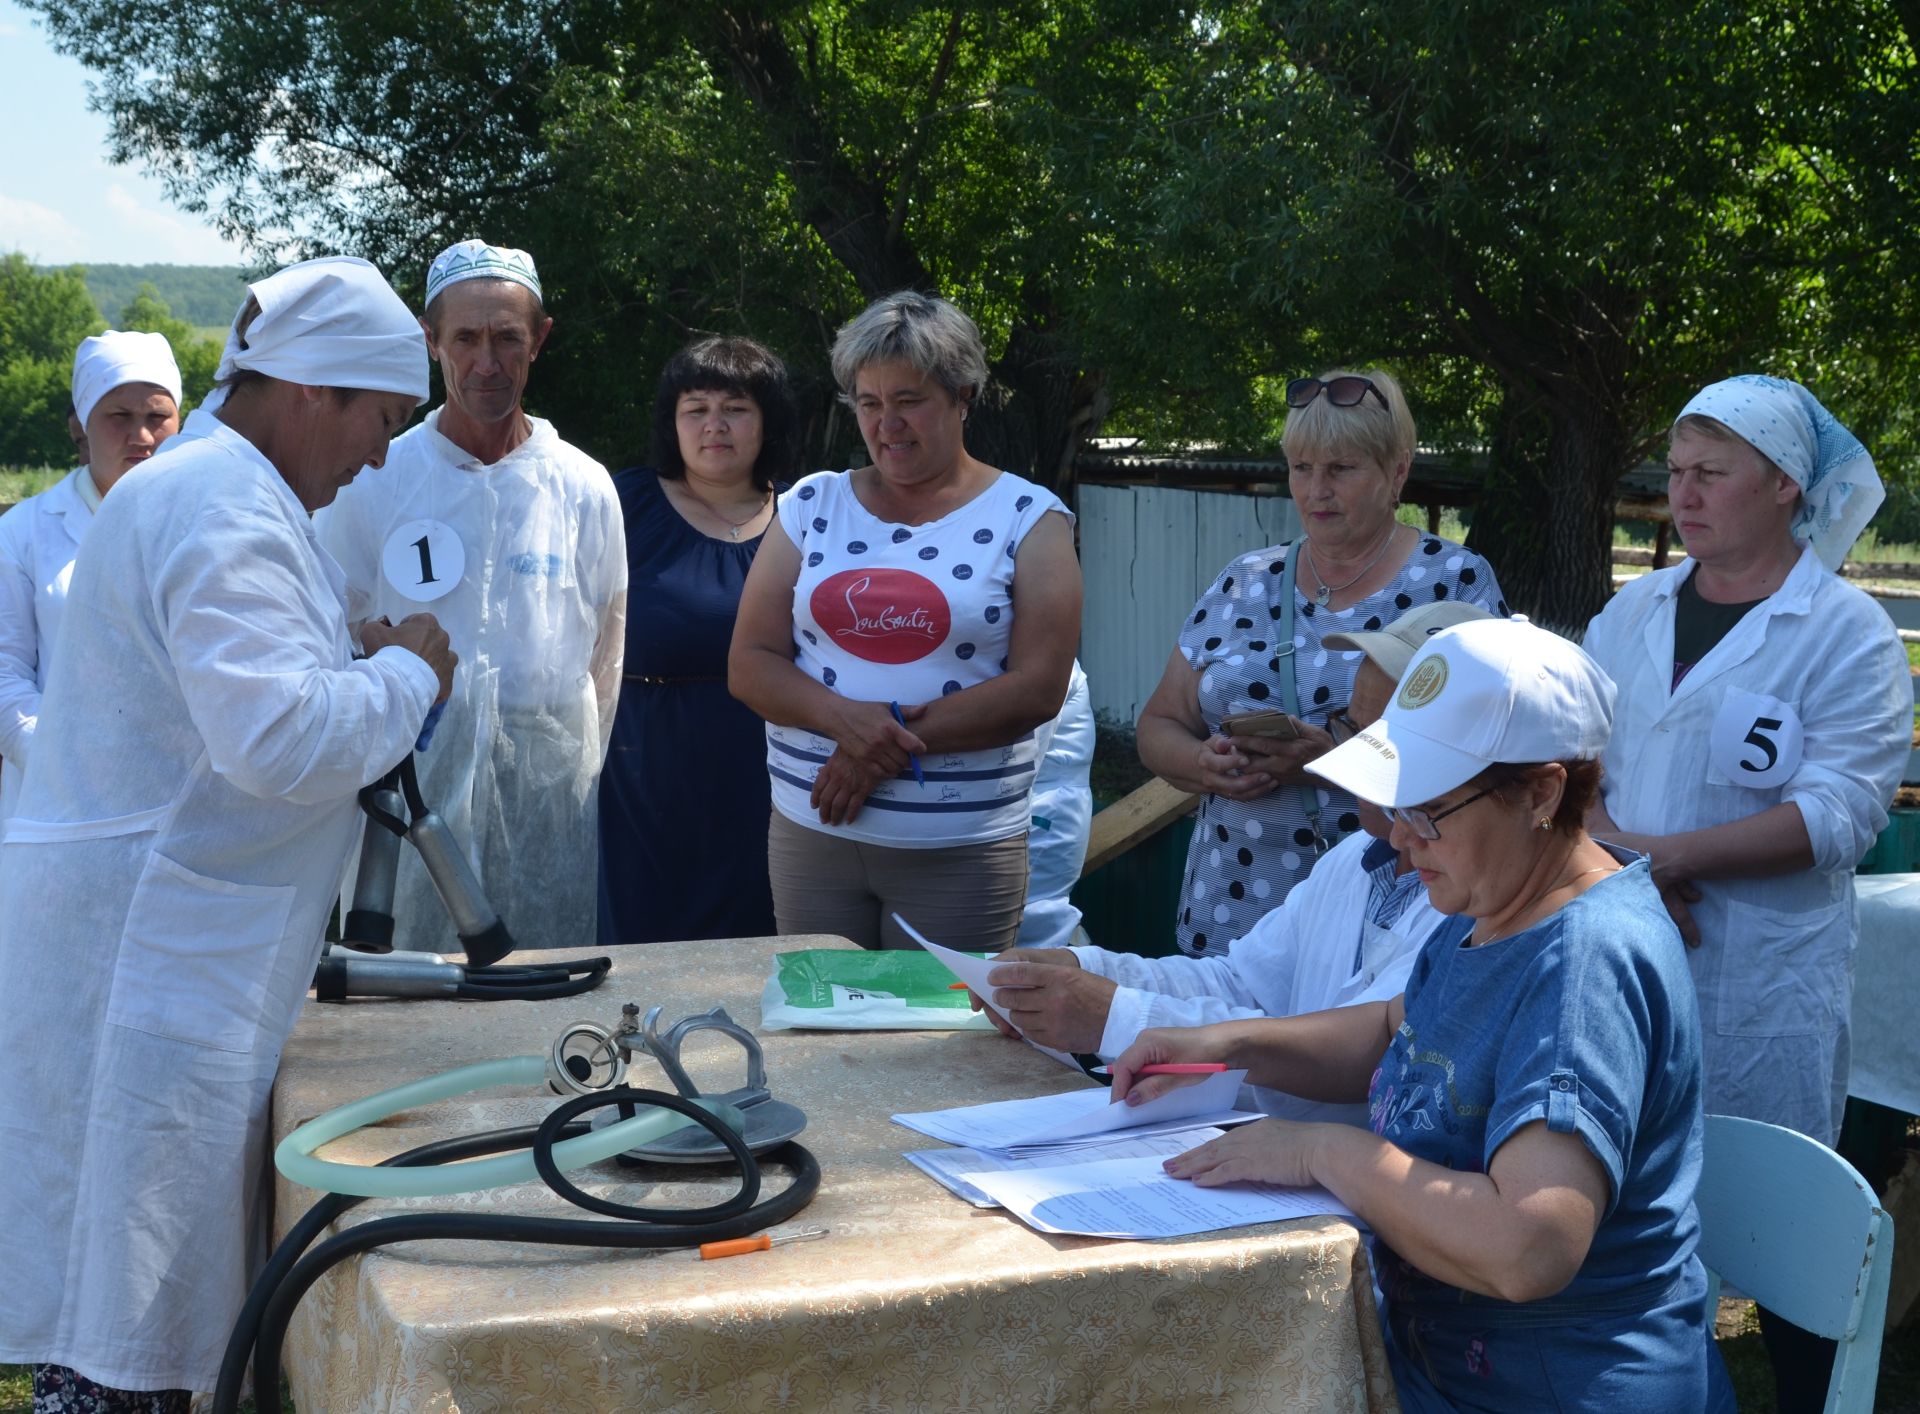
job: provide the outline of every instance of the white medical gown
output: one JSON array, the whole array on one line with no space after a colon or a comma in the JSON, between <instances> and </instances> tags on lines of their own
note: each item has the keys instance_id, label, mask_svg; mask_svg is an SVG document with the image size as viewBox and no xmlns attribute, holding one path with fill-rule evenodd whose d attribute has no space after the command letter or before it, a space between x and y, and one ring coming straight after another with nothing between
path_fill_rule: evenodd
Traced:
<instances>
[{"instance_id":1,"label":"white medical gown","mask_svg":"<svg viewBox=\"0 0 1920 1414\"><path fill-rule=\"evenodd\" d=\"M316 520L321 539L346 572L352 623L429 611L447 631L460 660L451 700L418 767L423 794L464 845L483 889L522 949L590 949L596 943L598 779L613 719L623 655L627 564L620 505L606 469L535 418L530 438L497 463L483 465L437 431L438 410L394 443L384 467L364 470ZM396 949L457 952L456 934L416 854L403 850L394 908Z\"/></svg>"},{"instance_id":2,"label":"white medical gown","mask_svg":"<svg viewBox=\"0 0 1920 1414\"><path fill-rule=\"evenodd\" d=\"M279 1060L310 981L358 819L356 792L404 756L439 688L426 662L397 646L353 662L343 582L288 486L250 443L203 411L173 441L120 482L94 519L75 567L30 771L0 852L0 1049L9 1067L0 1110L0 1361L63 1363L110 1387L213 1389L226 1339L260 1259L270 1093Z\"/></svg>"}]
</instances>

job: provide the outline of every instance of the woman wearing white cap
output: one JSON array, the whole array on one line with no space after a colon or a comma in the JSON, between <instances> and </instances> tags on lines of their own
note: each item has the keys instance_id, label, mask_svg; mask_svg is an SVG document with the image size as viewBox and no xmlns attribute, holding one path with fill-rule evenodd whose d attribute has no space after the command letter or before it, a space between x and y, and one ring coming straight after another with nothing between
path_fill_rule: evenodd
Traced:
<instances>
[{"instance_id":1,"label":"woman wearing white cap","mask_svg":"<svg viewBox=\"0 0 1920 1414\"><path fill-rule=\"evenodd\" d=\"M1442 631L1412 661L1382 719L1310 767L1393 816L1392 840L1419 872L1436 909L1458 915L1425 942L1401 998L1300 1017L1148 1032L1116 1062L1114 1090L1132 1102L1169 1087L1171 1077L1134 1078L1149 1062L1218 1060L1249 1069L1248 1081L1327 1101L1367 1099L1371 1129L1265 1120L1167 1162L1170 1173L1207 1185L1249 1181L1325 1185L1369 1225L1390 1358L1405 1411L1732 1410L1733 1398L1711 1337L1694 1202L1702 1135L1699 1023L1683 948L1642 859L1627 864L1583 831L1609 735L1613 685L1579 648L1526 622L1487 620Z\"/></svg>"},{"instance_id":2,"label":"woman wearing white cap","mask_svg":"<svg viewBox=\"0 0 1920 1414\"><path fill-rule=\"evenodd\" d=\"M1619 684L1621 728L1606 756L1606 786L1592 828L1649 857L1687 942L1703 1023L1707 1110L1785 1125L1831 1145L1838 1135L1847 1089L1855 916L1853 869L1883 827L1910 748L1912 682L1897 632L1877 603L1834 572L1885 495L1866 450L1801 385L1778 379L1744 375L1710 386L1690 400L1671 429L1669 503L1688 558L1628 584L1588 626L1586 647ZM1801 1351L1791 1328L1763 1311L1761 1328L1773 1355L1783 1411L1822 1406L1834 1347L1823 1341Z\"/></svg>"},{"instance_id":3,"label":"woman wearing white cap","mask_svg":"<svg viewBox=\"0 0 1920 1414\"><path fill-rule=\"evenodd\" d=\"M35 1363L35 1409L185 1411L188 1390L214 1388L224 1343L259 1255L253 1248L270 1091L280 1053L310 979L357 822L356 792L404 756L453 673L445 636L427 616L367 632L368 659L353 660L340 571L316 545L309 517L365 464L375 464L428 389L425 344L416 322L370 264L339 258L301 263L256 283L228 338L215 392L164 452L102 504L72 579L35 756L0 852L0 1048L12 1069L0 1107L0 1360Z\"/></svg>"},{"instance_id":4,"label":"woman wearing white cap","mask_svg":"<svg viewBox=\"0 0 1920 1414\"><path fill-rule=\"evenodd\" d=\"M0 823L11 815L34 740L40 705L75 557L101 500L125 473L148 458L180 428L181 377L170 346L160 333L110 331L81 341L73 361L71 426L88 449L88 461L50 489L26 500L0 520L0 760Z\"/></svg>"}]
</instances>

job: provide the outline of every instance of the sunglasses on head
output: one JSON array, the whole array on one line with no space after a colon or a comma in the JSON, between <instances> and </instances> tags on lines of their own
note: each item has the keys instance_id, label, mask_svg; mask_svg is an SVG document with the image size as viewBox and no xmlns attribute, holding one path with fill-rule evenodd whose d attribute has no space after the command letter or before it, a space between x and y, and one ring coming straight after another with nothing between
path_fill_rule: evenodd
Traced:
<instances>
[{"instance_id":1,"label":"sunglasses on head","mask_svg":"<svg viewBox=\"0 0 1920 1414\"><path fill-rule=\"evenodd\" d=\"M1332 406L1346 408L1359 405L1370 391L1384 409L1390 408L1382 392L1370 379L1356 375L1343 375L1325 381L1310 377L1297 378L1289 381L1285 391L1287 405L1291 408L1305 408L1323 393Z\"/></svg>"}]
</instances>

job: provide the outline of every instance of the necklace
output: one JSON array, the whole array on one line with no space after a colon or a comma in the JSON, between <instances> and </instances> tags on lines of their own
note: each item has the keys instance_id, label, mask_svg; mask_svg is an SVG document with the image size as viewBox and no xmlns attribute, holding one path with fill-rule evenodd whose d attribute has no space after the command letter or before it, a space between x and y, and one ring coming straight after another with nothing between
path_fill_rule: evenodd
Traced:
<instances>
[{"instance_id":1,"label":"necklace","mask_svg":"<svg viewBox=\"0 0 1920 1414\"><path fill-rule=\"evenodd\" d=\"M1335 593L1345 590L1367 574L1378 562L1396 537L1399 526L1395 524L1390 527L1380 546L1358 573L1339 585L1329 585L1319 570L1313 556L1310 538L1303 542L1308 565L1321 586L1313 598L1317 607L1326 607Z\"/></svg>"},{"instance_id":2,"label":"necklace","mask_svg":"<svg viewBox=\"0 0 1920 1414\"><path fill-rule=\"evenodd\" d=\"M728 526L730 539L737 542L742 528L758 517L765 509L771 498L771 493L764 497L747 517L737 522L731 520L716 509L696 493L689 490L688 494L694 498L710 515Z\"/></svg>"},{"instance_id":3,"label":"necklace","mask_svg":"<svg viewBox=\"0 0 1920 1414\"><path fill-rule=\"evenodd\" d=\"M1543 898L1548 894L1568 886L1576 880L1590 874L1606 872L1617 872L1620 866L1615 863L1603 866L1596 866L1563 878L1542 893L1538 898ZM1508 935L1516 930L1515 925L1510 924L1480 942L1470 946L1483 947Z\"/></svg>"}]
</instances>

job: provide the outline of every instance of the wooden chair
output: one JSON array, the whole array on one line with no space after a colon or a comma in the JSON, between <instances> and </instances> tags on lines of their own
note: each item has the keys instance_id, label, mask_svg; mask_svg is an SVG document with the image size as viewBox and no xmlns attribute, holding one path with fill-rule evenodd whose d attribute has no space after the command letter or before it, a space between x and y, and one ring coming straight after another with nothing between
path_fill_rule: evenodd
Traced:
<instances>
[{"instance_id":1,"label":"wooden chair","mask_svg":"<svg viewBox=\"0 0 1920 1414\"><path fill-rule=\"evenodd\" d=\"M1708 1114L1705 1121L1704 1160L1696 1200L1701 1219L1700 1257L1710 1271L1708 1312L1715 1311L1721 1278L1788 1321L1839 1343L1825 1407L1827 1414L1868 1414L1873 1409L1892 1262L1893 1226L1868 1184L1848 1162L1822 1144L1786 1128L1740 1118Z\"/></svg>"}]
</instances>

